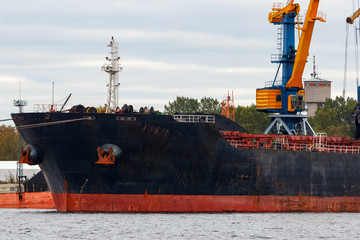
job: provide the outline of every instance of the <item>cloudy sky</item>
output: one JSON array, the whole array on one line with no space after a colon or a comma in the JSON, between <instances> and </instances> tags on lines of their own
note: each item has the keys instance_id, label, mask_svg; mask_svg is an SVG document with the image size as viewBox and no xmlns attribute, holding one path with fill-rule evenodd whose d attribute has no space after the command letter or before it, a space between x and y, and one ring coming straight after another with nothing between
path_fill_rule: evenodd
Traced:
<instances>
[{"instance_id":1,"label":"cloudy sky","mask_svg":"<svg viewBox=\"0 0 360 240\"><path fill-rule=\"evenodd\" d=\"M29 101L25 111L32 111L34 104L51 103L51 83L55 81L55 103L61 102L72 92L72 97L69 105L82 104L86 106L98 106L106 103L108 75L100 70L111 50L107 47L112 35L119 44L119 53L124 70L120 74L119 103L133 104L136 110L142 106L152 106L162 111L165 104L179 96L186 96L200 99L205 96L222 100L227 90L234 91L236 105L249 105L255 102L255 90L274 78L276 66L270 62L270 55L276 53L276 27L268 23L267 17L274 1L266 0L122 0L97 1L93 0L64 0L60 1L38 0L16 0L4 1L0 11L0 119L9 118L11 112L17 112L12 101L19 98L19 82L21 82L21 98ZM316 55L320 77L332 81L332 96L341 95L344 75L345 18L353 13L353 1L321 0L319 9L328 15L326 24L317 21L309 56ZM354 51L350 47L347 96L355 97L354 63ZM310 58L303 78L309 78L312 67ZM299 1L302 8L302 15L307 8L309 0ZM350 36L350 46L353 46L353 29Z\"/></svg>"}]
</instances>

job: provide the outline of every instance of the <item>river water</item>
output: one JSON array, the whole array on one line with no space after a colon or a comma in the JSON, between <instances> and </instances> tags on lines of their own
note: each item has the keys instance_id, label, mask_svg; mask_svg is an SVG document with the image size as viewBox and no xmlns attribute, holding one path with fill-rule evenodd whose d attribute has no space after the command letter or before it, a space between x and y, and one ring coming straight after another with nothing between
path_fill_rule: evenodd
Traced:
<instances>
[{"instance_id":1,"label":"river water","mask_svg":"<svg viewBox=\"0 0 360 240\"><path fill-rule=\"evenodd\" d=\"M360 214L350 213L319 213L243 214L232 213L224 214L149 214L97 213L62 213L51 210L7 209L0 209L0 239L108 239L228 239L360 239Z\"/></svg>"}]
</instances>

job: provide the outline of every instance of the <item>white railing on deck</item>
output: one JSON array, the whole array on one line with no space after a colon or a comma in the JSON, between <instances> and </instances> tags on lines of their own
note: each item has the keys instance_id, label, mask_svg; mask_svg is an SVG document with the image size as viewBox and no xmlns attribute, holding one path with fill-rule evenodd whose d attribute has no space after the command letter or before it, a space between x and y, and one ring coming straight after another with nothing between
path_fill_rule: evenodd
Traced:
<instances>
[{"instance_id":1,"label":"white railing on deck","mask_svg":"<svg viewBox=\"0 0 360 240\"><path fill-rule=\"evenodd\" d=\"M50 112L51 108L54 111L60 111L60 110L63 105L57 104L34 104L33 107L34 112Z\"/></svg>"},{"instance_id":2,"label":"white railing on deck","mask_svg":"<svg viewBox=\"0 0 360 240\"><path fill-rule=\"evenodd\" d=\"M215 123L215 116L213 115L188 115L176 114L178 115L173 115L173 117L176 121L180 122L189 123L195 123L200 122L211 123Z\"/></svg>"}]
</instances>

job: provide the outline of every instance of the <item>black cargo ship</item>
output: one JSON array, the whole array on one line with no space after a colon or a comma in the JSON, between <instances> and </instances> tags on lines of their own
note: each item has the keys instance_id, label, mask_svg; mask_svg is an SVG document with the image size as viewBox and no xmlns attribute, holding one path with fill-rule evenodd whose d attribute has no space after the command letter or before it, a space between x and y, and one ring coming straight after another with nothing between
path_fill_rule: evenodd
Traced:
<instances>
[{"instance_id":1,"label":"black cargo ship","mask_svg":"<svg viewBox=\"0 0 360 240\"><path fill-rule=\"evenodd\" d=\"M52 193L58 211L145 212L281 212L293 211L334 212L343 211L360 212L360 159L358 143L345 138L298 136L258 135L246 134L238 124L220 115L163 115L134 113L129 114L59 113L22 113L12 115L15 123L21 134L29 145L23 153L23 159L32 164L38 164L43 172Z\"/></svg>"}]
</instances>

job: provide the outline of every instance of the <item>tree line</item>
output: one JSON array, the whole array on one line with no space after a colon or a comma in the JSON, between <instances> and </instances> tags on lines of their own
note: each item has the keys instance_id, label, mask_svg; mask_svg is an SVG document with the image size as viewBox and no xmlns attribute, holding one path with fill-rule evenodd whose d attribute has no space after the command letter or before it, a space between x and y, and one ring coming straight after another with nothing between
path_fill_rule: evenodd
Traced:
<instances>
[{"instance_id":1,"label":"tree line","mask_svg":"<svg viewBox=\"0 0 360 240\"><path fill-rule=\"evenodd\" d=\"M351 98L344 99L343 97L337 97L334 99L326 99L323 107L316 111L315 116L309 118L309 122L316 133L325 133L329 136L341 136L354 138L356 129L355 124L352 123L351 118L352 113L357 105L357 101L355 99ZM185 97L178 97L176 99L164 107L166 113L172 114L177 112L182 113L193 113L197 112L221 114L221 104L217 99L204 97L199 101L196 99ZM249 106L239 106L235 107L235 121L241 125L247 132L257 134L262 134L270 124L270 119L269 114L256 111L256 105L253 104Z\"/></svg>"},{"instance_id":2,"label":"tree line","mask_svg":"<svg viewBox=\"0 0 360 240\"><path fill-rule=\"evenodd\" d=\"M195 112L207 113L220 114L221 112L221 106L220 102L216 99L208 97L203 97L200 101L196 99L187 97L179 96L175 99L175 100L164 106L164 112L168 114L183 113L197 113Z\"/></svg>"},{"instance_id":3,"label":"tree line","mask_svg":"<svg viewBox=\"0 0 360 240\"><path fill-rule=\"evenodd\" d=\"M351 98L344 99L343 97L337 97L334 99L326 99L324 106L318 110L316 112L314 117L309 118L309 123L317 133L325 133L329 136L343 136L352 138L355 136L356 128L355 124L352 123L351 116L357 105L357 101L355 99Z\"/></svg>"},{"instance_id":4,"label":"tree line","mask_svg":"<svg viewBox=\"0 0 360 240\"><path fill-rule=\"evenodd\" d=\"M0 160L19 160L20 153L19 144L19 134L15 127L2 125L0 127Z\"/></svg>"},{"instance_id":5,"label":"tree line","mask_svg":"<svg viewBox=\"0 0 360 240\"><path fill-rule=\"evenodd\" d=\"M194 113L198 112L210 114L221 114L222 108L222 103L217 100L218 99L207 97L203 97L200 101L196 99L182 96L177 96L175 100L171 102L164 106L165 113L169 114L182 113ZM267 127L270 123L270 119L267 114L260 112L256 111L256 107L253 103L251 106L238 106L234 108L235 114L235 121L241 125L245 129L250 133L259 134L263 133Z\"/></svg>"}]
</instances>

